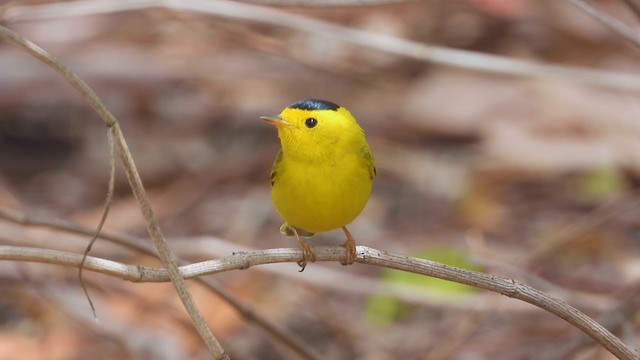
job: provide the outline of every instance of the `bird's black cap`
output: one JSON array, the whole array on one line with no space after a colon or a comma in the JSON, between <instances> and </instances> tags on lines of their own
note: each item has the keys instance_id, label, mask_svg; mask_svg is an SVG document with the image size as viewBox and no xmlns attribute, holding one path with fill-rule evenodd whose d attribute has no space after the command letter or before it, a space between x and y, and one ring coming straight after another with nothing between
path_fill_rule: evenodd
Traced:
<instances>
[{"instance_id":1,"label":"bird's black cap","mask_svg":"<svg viewBox=\"0 0 640 360\"><path fill-rule=\"evenodd\" d=\"M305 99L289 105L289 108L292 108L304 110L330 110L337 111L340 107L340 106L332 102L327 101L323 100L313 99Z\"/></svg>"}]
</instances>

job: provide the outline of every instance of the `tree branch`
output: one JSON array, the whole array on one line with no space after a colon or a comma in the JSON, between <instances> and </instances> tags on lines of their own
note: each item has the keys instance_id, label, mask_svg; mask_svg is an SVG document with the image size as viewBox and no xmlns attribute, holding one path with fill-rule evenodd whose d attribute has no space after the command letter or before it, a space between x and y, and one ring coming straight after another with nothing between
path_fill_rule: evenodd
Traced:
<instances>
[{"instance_id":1,"label":"tree branch","mask_svg":"<svg viewBox=\"0 0 640 360\"><path fill-rule=\"evenodd\" d=\"M425 296L424 292L410 285L392 284L354 274L341 273L336 270L323 269L316 277L302 277L295 275L287 270L275 267L261 268L261 271L290 278L318 287L323 287L362 296L378 295L383 293L402 301L427 307L446 308L456 311L470 312L485 311L496 306L486 302L451 302L435 297ZM247 252L257 250L210 236L198 236L194 237L171 239L181 249L179 263L183 265L188 263L185 259L191 258L191 254L197 254L197 256L222 257L234 252L241 251ZM91 227L64 220L46 216L23 213L0 206L0 219L16 224L26 226L47 228L51 230L70 234L91 236L94 232ZM562 289L545 282L533 275L511 267L507 269L498 266L499 270L514 273L540 285L545 290L561 295L561 299L591 311L601 311L607 309L606 305L601 305L562 291ZM128 235L101 230L100 238L133 251L155 257L154 247L149 246L141 239ZM215 294L219 295L239 311L248 321L252 321L268 332L268 327L260 322L268 320L261 318L255 320L252 316L255 311L232 296L228 298L219 293L223 290L218 284L208 286L209 279L195 278ZM519 313L535 311L519 303L507 302L498 304L502 312L515 312ZM272 334L277 339L296 337L281 330L281 333ZM341 276L341 281L335 281L336 276ZM497 264L490 264L490 268L495 268ZM32 246L27 243L20 246Z\"/></svg>"},{"instance_id":2,"label":"tree branch","mask_svg":"<svg viewBox=\"0 0 640 360\"><path fill-rule=\"evenodd\" d=\"M625 322L632 318L640 306L640 284L636 284L616 297L620 299L619 304L599 316L598 322L609 329L613 329L620 330ZM564 359L573 358L576 352L585 346L590 344L589 339L581 334L571 339L563 339L563 341L558 343L556 349L547 355L541 357L547 359Z\"/></svg>"},{"instance_id":3,"label":"tree branch","mask_svg":"<svg viewBox=\"0 0 640 360\"><path fill-rule=\"evenodd\" d=\"M568 322L588 335L621 360L636 360L638 356L619 339L595 321L577 309L543 292L515 280L463 269L427 260L387 252L364 246L357 246L357 257L356 262L420 274L473 286L499 293L506 296L524 301L552 313ZM179 271L184 278L189 278L251 267L264 264L299 261L303 252L299 249L280 248L235 254L224 258L195 263L180 267ZM135 282L167 282L169 278L166 270L135 265L130 265L90 256L86 258L85 269L94 271ZM78 267L83 255L55 250L9 246L0 246L0 260L30 261ZM341 261L346 255L344 247L315 247L317 261Z\"/></svg>"},{"instance_id":4,"label":"tree branch","mask_svg":"<svg viewBox=\"0 0 640 360\"><path fill-rule=\"evenodd\" d=\"M239 0L243 2L267 6L276 6L307 7L316 7L320 8L325 7L354 7L387 5L413 1L418 1L416 0Z\"/></svg>"},{"instance_id":5,"label":"tree branch","mask_svg":"<svg viewBox=\"0 0 640 360\"><path fill-rule=\"evenodd\" d=\"M634 14L635 14L636 18L640 19L640 5L639 5L634 1L636 0L623 0L623 1L631 10Z\"/></svg>"},{"instance_id":6,"label":"tree branch","mask_svg":"<svg viewBox=\"0 0 640 360\"><path fill-rule=\"evenodd\" d=\"M583 0L569 0L573 5L601 23L611 30L637 47L640 47L640 33L621 21L607 14Z\"/></svg>"},{"instance_id":7,"label":"tree branch","mask_svg":"<svg viewBox=\"0 0 640 360\"><path fill-rule=\"evenodd\" d=\"M625 73L606 71L596 71L584 68L550 65L537 62L429 45L391 36L351 28L300 15L265 7L226 0L209 1L205 0L130 0L125 2L109 0L86 0L42 5L18 6L7 9L4 18L11 21L42 19L61 17L92 15L159 7L182 11L190 11L286 27L318 35L329 37L353 44L397 55L441 65L499 74L548 78L556 78L574 82L636 91L640 90L640 76Z\"/></svg>"},{"instance_id":8,"label":"tree branch","mask_svg":"<svg viewBox=\"0 0 640 360\"><path fill-rule=\"evenodd\" d=\"M196 281L220 297L234 308L248 321L253 323L304 359L311 360L318 360L323 358L295 336L263 316L253 308L237 299L234 295L211 278L203 278L197 277ZM32 227L42 227L70 234L91 236L96 232L93 228L68 221L44 216L30 215L26 214L0 206L0 218L12 223ZM106 231L100 231L99 238L133 251L155 257L156 255L153 247L148 245L140 239L125 234L116 234ZM178 259L179 264L187 264L185 260Z\"/></svg>"},{"instance_id":9,"label":"tree branch","mask_svg":"<svg viewBox=\"0 0 640 360\"><path fill-rule=\"evenodd\" d=\"M175 258L162 234L158 223L154 215L145 190L119 125L116 119L90 87L70 70L60 63L56 58L40 47L7 28L0 25L0 36L23 49L49 66L57 72L77 90L89 103L100 116L107 127L112 131L117 148L132 190L138 202L144 216L148 231L154 242L161 261L169 273L169 277L198 332L213 356L217 359L229 359L222 347L209 328L189 291L185 281L180 275Z\"/></svg>"}]
</instances>

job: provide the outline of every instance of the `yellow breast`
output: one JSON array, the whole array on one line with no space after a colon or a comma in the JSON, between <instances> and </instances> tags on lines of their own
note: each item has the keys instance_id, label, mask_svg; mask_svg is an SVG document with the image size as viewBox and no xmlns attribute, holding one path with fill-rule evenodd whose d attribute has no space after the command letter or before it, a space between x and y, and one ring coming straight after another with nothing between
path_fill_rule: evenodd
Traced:
<instances>
[{"instance_id":1,"label":"yellow breast","mask_svg":"<svg viewBox=\"0 0 640 360\"><path fill-rule=\"evenodd\" d=\"M372 175L369 162L359 153L355 153L333 162L315 162L311 163L284 156L276 166L277 178L272 187L272 199L279 213L288 224L314 233L333 230L349 224L360 214L367 202L372 188Z\"/></svg>"}]
</instances>

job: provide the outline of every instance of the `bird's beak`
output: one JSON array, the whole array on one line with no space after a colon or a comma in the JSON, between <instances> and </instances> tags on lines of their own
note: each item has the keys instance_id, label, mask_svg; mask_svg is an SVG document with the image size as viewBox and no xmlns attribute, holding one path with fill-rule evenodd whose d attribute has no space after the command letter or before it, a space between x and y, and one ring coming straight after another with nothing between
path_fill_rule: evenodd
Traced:
<instances>
[{"instance_id":1,"label":"bird's beak","mask_svg":"<svg viewBox=\"0 0 640 360\"><path fill-rule=\"evenodd\" d=\"M274 115L276 116L260 116L260 119L277 127L292 125L290 123L283 119L278 115Z\"/></svg>"}]
</instances>

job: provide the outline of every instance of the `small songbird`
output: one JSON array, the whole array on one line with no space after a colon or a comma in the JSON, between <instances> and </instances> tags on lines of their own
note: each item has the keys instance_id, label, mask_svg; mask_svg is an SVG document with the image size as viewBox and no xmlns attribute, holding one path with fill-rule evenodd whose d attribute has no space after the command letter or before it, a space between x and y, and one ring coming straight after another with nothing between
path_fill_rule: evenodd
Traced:
<instances>
[{"instance_id":1,"label":"small songbird","mask_svg":"<svg viewBox=\"0 0 640 360\"><path fill-rule=\"evenodd\" d=\"M313 247L306 242L303 237L310 237L317 233L341 228L347 237L343 245L346 249L347 257L341 262L344 266L352 264L356 260L355 241L346 226L360 214L368 201L372 188L372 183L376 173L375 162L363 130L347 109L329 101L310 99L306 99L287 106L278 116L262 116L261 119L276 126L281 143L281 149L276 157L271 174L272 199L279 213L285 221L280 230L283 234L296 237L304 256L298 263L302 272L308 261L314 262L316 257Z\"/></svg>"}]
</instances>

